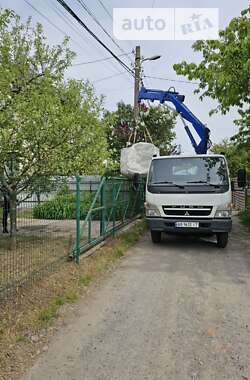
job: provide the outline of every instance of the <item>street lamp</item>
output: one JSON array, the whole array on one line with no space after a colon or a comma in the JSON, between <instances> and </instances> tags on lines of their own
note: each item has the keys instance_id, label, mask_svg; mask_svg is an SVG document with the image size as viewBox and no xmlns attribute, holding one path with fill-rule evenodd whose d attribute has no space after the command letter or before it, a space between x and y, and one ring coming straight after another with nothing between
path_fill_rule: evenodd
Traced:
<instances>
[{"instance_id":1,"label":"street lamp","mask_svg":"<svg viewBox=\"0 0 250 380\"><path fill-rule=\"evenodd\" d=\"M152 61L157 60L161 58L161 55L154 55L154 56L146 58L144 58L140 61L143 62L148 61Z\"/></svg>"}]
</instances>

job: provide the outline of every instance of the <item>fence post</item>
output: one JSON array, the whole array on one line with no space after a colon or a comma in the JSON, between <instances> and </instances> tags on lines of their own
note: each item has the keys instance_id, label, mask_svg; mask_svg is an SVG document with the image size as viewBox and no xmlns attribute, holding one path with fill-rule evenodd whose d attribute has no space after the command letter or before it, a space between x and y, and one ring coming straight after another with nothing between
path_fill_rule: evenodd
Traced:
<instances>
[{"instance_id":1,"label":"fence post","mask_svg":"<svg viewBox=\"0 0 250 380\"><path fill-rule=\"evenodd\" d=\"M140 214L142 217L144 213L144 209L145 195L145 181L141 179L140 186Z\"/></svg>"},{"instance_id":2,"label":"fence post","mask_svg":"<svg viewBox=\"0 0 250 380\"><path fill-rule=\"evenodd\" d=\"M100 203L101 209L100 226L100 234L102 237L105 233L105 206L106 208L105 199L105 180L102 185L101 191L100 194Z\"/></svg>"},{"instance_id":3,"label":"fence post","mask_svg":"<svg viewBox=\"0 0 250 380\"><path fill-rule=\"evenodd\" d=\"M116 188L114 179L112 177L112 204L113 216L112 214L113 219L112 234L114 237L115 235L115 231L116 215L116 201L115 203L116 194L115 192Z\"/></svg>"},{"instance_id":4,"label":"fence post","mask_svg":"<svg viewBox=\"0 0 250 380\"><path fill-rule=\"evenodd\" d=\"M76 245L75 260L78 264L80 260L80 215L80 192L80 176L76 176Z\"/></svg>"},{"instance_id":5,"label":"fence post","mask_svg":"<svg viewBox=\"0 0 250 380\"><path fill-rule=\"evenodd\" d=\"M245 212L248 208L248 186L246 186L244 190L245 200L245 210L244 210Z\"/></svg>"}]
</instances>

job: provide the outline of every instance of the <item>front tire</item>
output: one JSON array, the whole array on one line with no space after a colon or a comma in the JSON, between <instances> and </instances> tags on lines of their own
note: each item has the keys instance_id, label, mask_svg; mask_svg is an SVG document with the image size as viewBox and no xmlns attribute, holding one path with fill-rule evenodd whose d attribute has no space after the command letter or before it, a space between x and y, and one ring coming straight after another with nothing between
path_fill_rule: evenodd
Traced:
<instances>
[{"instance_id":1,"label":"front tire","mask_svg":"<svg viewBox=\"0 0 250 380\"><path fill-rule=\"evenodd\" d=\"M226 232L222 233L218 233L216 234L217 240L217 246L220 248L225 248L227 246L228 240L228 233Z\"/></svg>"},{"instance_id":2,"label":"front tire","mask_svg":"<svg viewBox=\"0 0 250 380\"><path fill-rule=\"evenodd\" d=\"M151 238L152 242L156 244L161 242L161 231L159 231L151 230Z\"/></svg>"}]
</instances>

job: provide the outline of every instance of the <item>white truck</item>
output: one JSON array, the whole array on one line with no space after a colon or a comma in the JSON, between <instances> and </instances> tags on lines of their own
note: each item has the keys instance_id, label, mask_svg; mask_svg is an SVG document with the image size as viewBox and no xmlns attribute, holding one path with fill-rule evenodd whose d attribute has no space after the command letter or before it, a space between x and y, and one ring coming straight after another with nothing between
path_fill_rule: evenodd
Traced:
<instances>
[{"instance_id":1,"label":"white truck","mask_svg":"<svg viewBox=\"0 0 250 380\"><path fill-rule=\"evenodd\" d=\"M231 230L232 225L231 214L231 183L226 159L223 155L209 154L200 154L193 156L162 156L153 157L148 174L146 188L146 217L148 221L151 233L152 241L156 243L160 242L162 233L212 235L216 234L218 247L222 248L226 247L228 240L228 234Z\"/></svg>"}]
</instances>

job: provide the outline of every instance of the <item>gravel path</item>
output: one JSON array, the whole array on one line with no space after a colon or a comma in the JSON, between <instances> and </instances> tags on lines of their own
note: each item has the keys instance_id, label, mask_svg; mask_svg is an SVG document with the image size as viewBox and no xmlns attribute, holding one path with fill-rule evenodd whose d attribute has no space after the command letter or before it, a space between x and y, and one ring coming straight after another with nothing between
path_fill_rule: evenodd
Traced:
<instances>
[{"instance_id":1,"label":"gravel path","mask_svg":"<svg viewBox=\"0 0 250 380\"><path fill-rule=\"evenodd\" d=\"M79 314L53 339L47 352L42 355L23 380L210 380L250 380L250 236L245 232L241 231L236 220L228 248L220 251L212 242L182 237L168 237L159 245L152 245L148 234L136 245L122 261L121 265L103 282L101 288L93 289L87 300L82 300L78 306Z\"/></svg>"}]
</instances>

